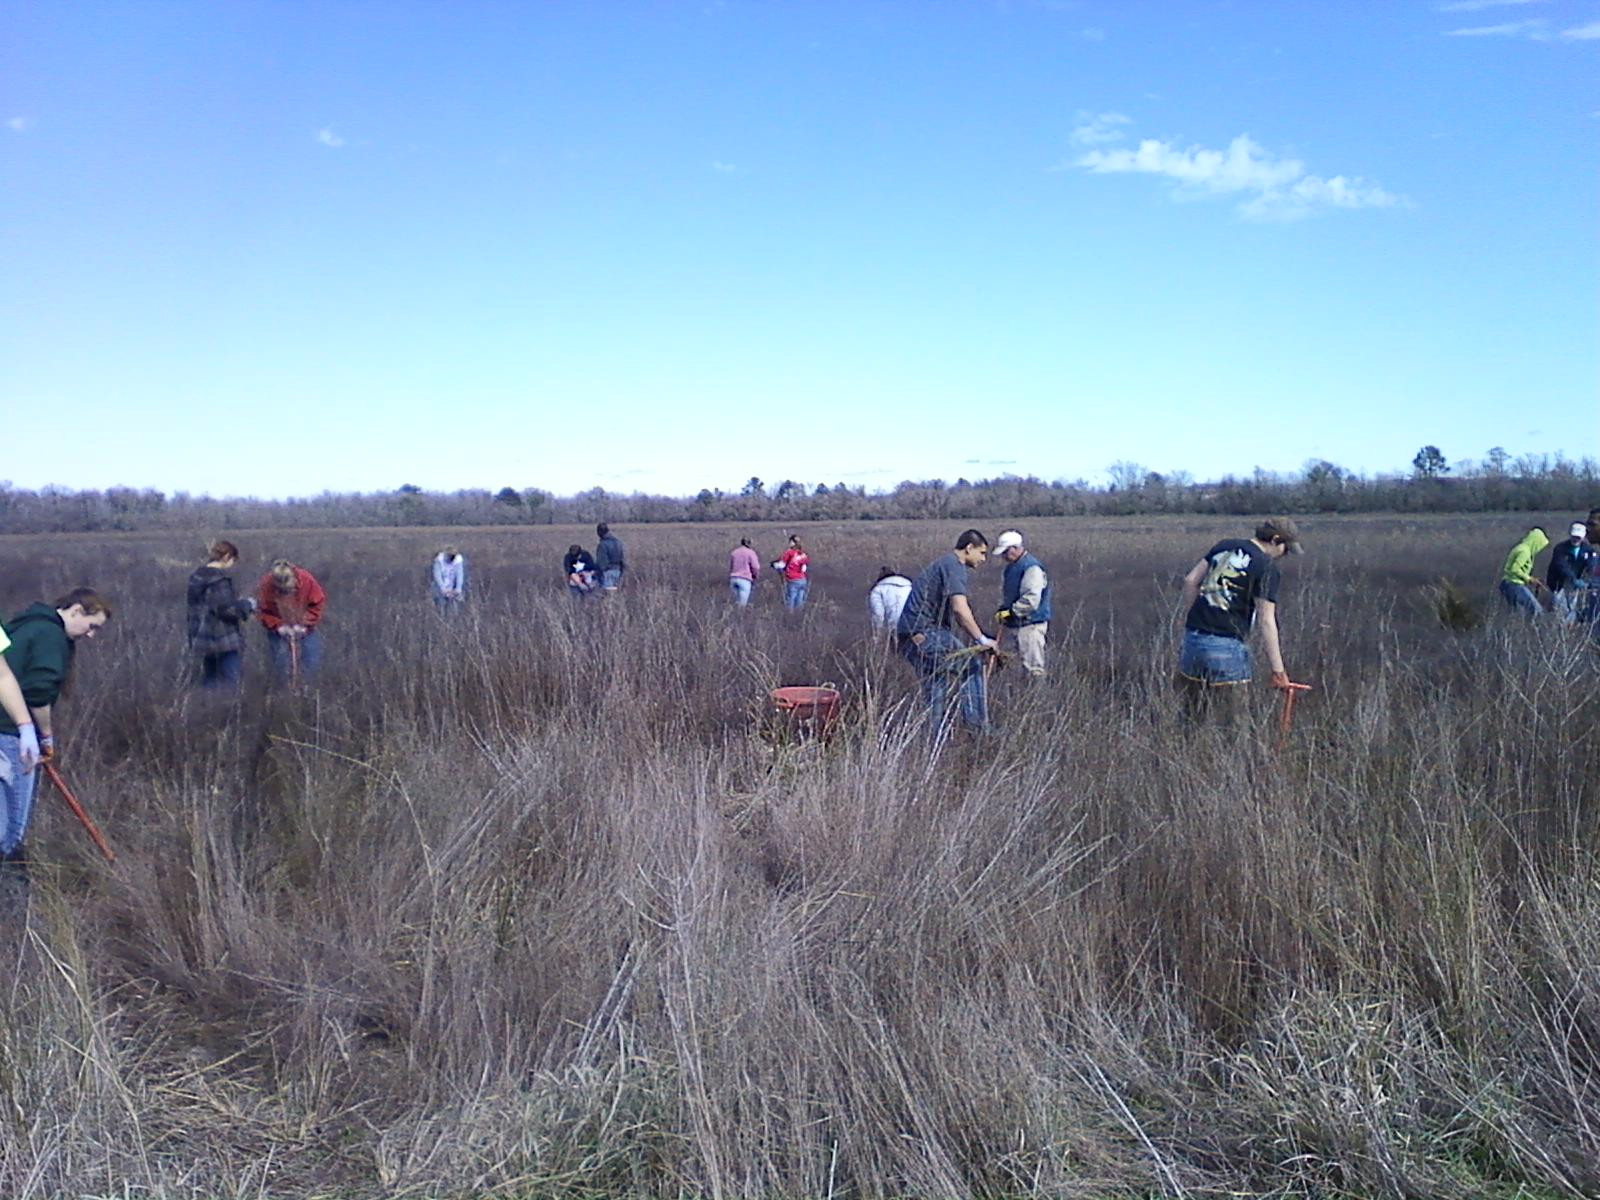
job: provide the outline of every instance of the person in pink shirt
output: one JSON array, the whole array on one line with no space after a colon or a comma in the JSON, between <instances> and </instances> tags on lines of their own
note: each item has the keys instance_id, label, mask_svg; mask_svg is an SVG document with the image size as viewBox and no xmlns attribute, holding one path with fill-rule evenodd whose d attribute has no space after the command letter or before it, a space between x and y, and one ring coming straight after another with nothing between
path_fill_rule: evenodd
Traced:
<instances>
[{"instance_id":1,"label":"person in pink shirt","mask_svg":"<svg viewBox=\"0 0 1600 1200\"><path fill-rule=\"evenodd\" d=\"M785 582L784 606L791 610L799 610L805 604L809 587L809 557L797 535L790 535L788 547L778 561L773 564L774 568L782 572Z\"/></svg>"},{"instance_id":2,"label":"person in pink shirt","mask_svg":"<svg viewBox=\"0 0 1600 1200\"><path fill-rule=\"evenodd\" d=\"M732 598L735 605L742 607L749 605L755 583L760 571L760 559L753 549L750 537L742 537L730 555L729 581Z\"/></svg>"}]
</instances>

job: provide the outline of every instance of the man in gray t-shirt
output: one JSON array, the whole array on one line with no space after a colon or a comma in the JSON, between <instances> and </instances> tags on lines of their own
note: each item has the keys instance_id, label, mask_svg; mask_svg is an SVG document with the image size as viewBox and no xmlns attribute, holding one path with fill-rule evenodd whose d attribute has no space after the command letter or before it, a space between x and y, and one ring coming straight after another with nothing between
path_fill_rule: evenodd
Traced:
<instances>
[{"instance_id":1,"label":"man in gray t-shirt","mask_svg":"<svg viewBox=\"0 0 1600 1200\"><path fill-rule=\"evenodd\" d=\"M970 569L958 552L949 552L933 561L915 579L897 625L897 634L903 638L925 633L936 628L951 629L951 600L956 597L967 598ZM979 564L985 560L988 549L984 546ZM970 546L965 553L972 555Z\"/></svg>"},{"instance_id":2,"label":"man in gray t-shirt","mask_svg":"<svg viewBox=\"0 0 1600 1200\"><path fill-rule=\"evenodd\" d=\"M959 705L962 723L981 731L988 727L986 679L982 654L961 653L969 648L957 631L979 646L994 647L995 641L983 633L973 614L968 596L970 571L988 561L988 541L980 531L969 529L958 538L955 550L936 559L915 580L897 625L897 641L902 655L917 670L928 707L931 729L936 743L942 732L949 708Z\"/></svg>"}]
</instances>

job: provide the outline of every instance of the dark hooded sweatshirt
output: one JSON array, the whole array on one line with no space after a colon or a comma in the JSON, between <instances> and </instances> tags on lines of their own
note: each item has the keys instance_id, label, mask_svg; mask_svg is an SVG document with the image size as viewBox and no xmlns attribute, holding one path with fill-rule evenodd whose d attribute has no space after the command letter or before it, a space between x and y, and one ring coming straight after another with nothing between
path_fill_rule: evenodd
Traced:
<instances>
[{"instance_id":1,"label":"dark hooded sweatshirt","mask_svg":"<svg viewBox=\"0 0 1600 1200\"><path fill-rule=\"evenodd\" d=\"M5 652L6 660L17 680L30 710L45 707L55 703L69 674L74 650L74 642L68 636L61 618L53 606L41 602L32 605L4 625L12 644ZM0 710L0 732L14 734L19 730L11 718Z\"/></svg>"}]
</instances>

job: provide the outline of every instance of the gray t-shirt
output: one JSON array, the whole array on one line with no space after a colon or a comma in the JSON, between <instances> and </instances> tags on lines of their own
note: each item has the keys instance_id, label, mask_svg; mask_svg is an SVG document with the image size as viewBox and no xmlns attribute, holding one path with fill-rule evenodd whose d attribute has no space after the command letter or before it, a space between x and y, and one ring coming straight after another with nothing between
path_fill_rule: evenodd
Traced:
<instances>
[{"instance_id":1,"label":"gray t-shirt","mask_svg":"<svg viewBox=\"0 0 1600 1200\"><path fill-rule=\"evenodd\" d=\"M964 596L968 594L969 571L954 552L949 552L934 561L915 579L897 625L898 636L908 637L934 629L951 627L949 601L952 596Z\"/></svg>"}]
</instances>

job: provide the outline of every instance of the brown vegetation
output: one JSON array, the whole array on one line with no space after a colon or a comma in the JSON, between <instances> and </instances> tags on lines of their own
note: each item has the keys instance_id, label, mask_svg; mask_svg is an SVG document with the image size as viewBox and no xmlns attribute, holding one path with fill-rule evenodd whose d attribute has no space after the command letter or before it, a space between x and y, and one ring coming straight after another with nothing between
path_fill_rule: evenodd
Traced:
<instances>
[{"instance_id":1,"label":"brown vegetation","mask_svg":"<svg viewBox=\"0 0 1600 1200\"><path fill-rule=\"evenodd\" d=\"M882 562L913 571L954 541L955 523L811 526L812 604L786 618L770 576L749 613L729 609L723 569L738 527L622 529L633 571L624 594L576 604L559 582L569 528L459 535L474 572L467 614L451 626L434 616L423 579L437 532L233 534L253 572L281 553L311 568L330 591L325 677L298 696L271 690L257 629L238 701L188 691L181 644L183 584L202 537L0 540L3 609L89 581L117 600L119 613L60 707L64 770L120 851L109 869L51 796L41 800L28 928L9 928L0 1026L0 1195L293 1196L1580 1196L1600 1192L1600 866L1597 660L1581 635L1490 613L1476 632L1441 630L1427 589L1442 576L1485 599L1524 518L1330 519L1304 523L1310 553L1288 565L1281 612L1290 671L1315 683L1286 754L1274 753L1268 695L1256 696L1259 728L1237 739L1179 728L1170 691L1178 578L1230 519L1025 523L1057 586L1052 678L1037 687L1009 672L994 688L999 734L930 762L905 667L865 637L864 596ZM839 733L824 746L763 737L768 688L827 680L846 693ZM768 559L778 532L753 530Z\"/></svg>"}]
</instances>

